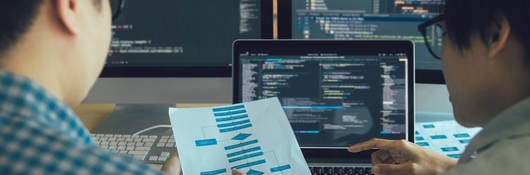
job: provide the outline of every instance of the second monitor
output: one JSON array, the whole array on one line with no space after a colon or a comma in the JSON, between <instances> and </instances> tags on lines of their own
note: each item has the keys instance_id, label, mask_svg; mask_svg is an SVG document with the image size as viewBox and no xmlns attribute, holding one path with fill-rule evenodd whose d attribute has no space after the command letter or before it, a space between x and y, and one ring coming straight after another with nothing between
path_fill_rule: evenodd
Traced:
<instances>
[{"instance_id":1,"label":"second monitor","mask_svg":"<svg viewBox=\"0 0 530 175\"><path fill-rule=\"evenodd\" d=\"M119 18L113 22L113 37L108 59L102 74L85 103L149 104L202 103L231 103L231 87L230 83L231 69L231 44L236 39L255 39L272 37L272 2L261 0L214 1L198 0L188 1L182 0L135 1L129 0L125 5Z\"/></svg>"},{"instance_id":2,"label":"second monitor","mask_svg":"<svg viewBox=\"0 0 530 175\"><path fill-rule=\"evenodd\" d=\"M416 69L417 77L416 82L421 83L443 83L444 81L441 71L440 61L433 58L429 53L424 41L423 37L417 28L419 24L437 15L443 10L444 0L358 0L354 1L350 0L281 0L279 10L279 37L283 39L334 39L338 40L361 39L402 39L411 40L415 42ZM441 44L441 40L437 44Z\"/></svg>"}]
</instances>

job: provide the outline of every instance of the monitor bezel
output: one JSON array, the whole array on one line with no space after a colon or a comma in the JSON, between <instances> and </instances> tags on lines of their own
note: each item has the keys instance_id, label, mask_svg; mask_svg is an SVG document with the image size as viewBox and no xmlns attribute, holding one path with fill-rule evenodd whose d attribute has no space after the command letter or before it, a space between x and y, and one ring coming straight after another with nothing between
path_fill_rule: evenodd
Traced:
<instances>
[{"instance_id":1,"label":"monitor bezel","mask_svg":"<svg viewBox=\"0 0 530 175\"><path fill-rule=\"evenodd\" d=\"M278 2L278 39L292 39L292 0L282 0ZM445 81L442 70L422 69L415 69L416 77L415 83L436 84L445 84Z\"/></svg>"},{"instance_id":2,"label":"monitor bezel","mask_svg":"<svg viewBox=\"0 0 530 175\"><path fill-rule=\"evenodd\" d=\"M239 78L239 54L236 53L242 53L251 49L256 51L263 50L267 50L272 48L281 49L296 47L307 47L307 48L323 46L349 47L374 47L384 49L392 48L397 49L402 49L409 55L414 58L414 45L411 41L397 40L238 40L234 42L233 61L234 68L233 71L233 102L238 103L243 102L240 95ZM306 159L321 158L344 158L346 159L357 158L361 161L366 161L372 151L363 152L355 154L348 153L346 149L328 148L302 148L302 151ZM415 102L414 96L415 92L414 87L415 78L414 63L414 59L408 62L408 66L413 68L408 70L409 79L408 80L408 116L407 140L414 143L414 128L415 114L414 110Z\"/></svg>"},{"instance_id":3,"label":"monitor bezel","mask_svg":"<svg viewBox=\"0 0 530 175\"><path fill-rule=\"evenodd\" d=\"M100 74L100 78L134 78L157 77L165 78L174 77L231 77L231 65L225 66L186 66L188 67L180 66L168 66L164 67L162 66L142 67L138 66L130 67L109 67L105 66ZM261 0L261 39L273 39L273 2L268 0Z\"/></svg>"}]
</instances>

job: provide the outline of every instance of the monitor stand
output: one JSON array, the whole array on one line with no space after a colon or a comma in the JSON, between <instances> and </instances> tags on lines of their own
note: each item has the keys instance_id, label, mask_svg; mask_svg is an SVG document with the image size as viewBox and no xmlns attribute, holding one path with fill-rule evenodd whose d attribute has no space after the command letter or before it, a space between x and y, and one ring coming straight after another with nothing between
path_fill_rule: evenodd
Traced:
<instances>
[{"instance_id":1,"label":"monitor stand","mask_svg":"<svg viewBox=\"0 0 530 175\"><path fill-rule=\"evenodd\" d=\"M170 125L168 110L171 107L175 107L174 104L127 104L126 105L118 104L112 113L93 129L92 128L91 133L106 134L130 134L153 135L171 135L172 131Z\"/></svg>"}]
</instances>

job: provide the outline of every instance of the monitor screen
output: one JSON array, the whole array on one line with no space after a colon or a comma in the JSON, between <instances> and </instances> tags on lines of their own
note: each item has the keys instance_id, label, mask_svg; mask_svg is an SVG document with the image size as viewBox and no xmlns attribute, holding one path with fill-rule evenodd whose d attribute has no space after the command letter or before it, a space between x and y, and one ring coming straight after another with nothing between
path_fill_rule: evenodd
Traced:
<instances>
[{"instance_id":1,"label":"monitor screen","mask_svg":"<svg viewBox=\"0 0 530 175\"><path fill-rule=\"evenodd\" d=\"M113 35L108 57L102 77L182 77L229 77L231 62L231 47L234 40L239 39L256 39L272 37L272 10L261 10L270 8L268 2L259 0L208 1L204 0L159 0L155 1L127 1L120 17L112 25Z\"/></svg>"},{"instance_id":2,"label":"monitor screen","mask_svg":"<svg viewBox=\"0 0 530 175\"><path fill-rule=\"evenodd\" d=\"M433 58L428 51L421 34L417 29L417 25L439 14L443 6L443 0L358 0L354 1L350 0L289 0L281 4L289 7L283 7L284 11L279 13L289 13L290 16L283 16L279 19L284 19L289 18L290 22L289 26L285 25L280 25L280 31L286 38L301 39L335 39L339 40L352 39L383 39L390 40L399 39L412 40L415 44L415 52L417 76L417 82L424 83L444 83L441 71L440 61Z\"/></svg>"},{"instance_id":3,"label":"monitor screen","mask_svg":"<svg viewBox=\"0 0 530 175\"><path fill-rule=\"evenodd\" d=\"M286 113L301 146L305 148L342 148L371 138L406 139L408 112L412 102L407 94L410 92L413 77L412 68L412 44L408 42L350 42L316 41L307 42L299 41L274 41L262 42L255 45L243 43L236 47L234 65L234 86L235 102L246 102L265 98L278 97Z\"/></svg>"},{"instance_id":4,"label":"monitor screen","mask_svg":"<svg viewBox=\"0 0 530 175\"><path fill-rule=\"evenodd\" d=\"M188 0L163 0L149 1L127 0L120 16L113 24L113 38L107 62L100 77L94 86L85 103L147 104L204 103L232 103L231 75L232 51L231 47L234 40L242 38L272 38L272 19L273 15L272 6L272 1L264 0L240 0L224 1Z\"/></svg>"}]
</instances>

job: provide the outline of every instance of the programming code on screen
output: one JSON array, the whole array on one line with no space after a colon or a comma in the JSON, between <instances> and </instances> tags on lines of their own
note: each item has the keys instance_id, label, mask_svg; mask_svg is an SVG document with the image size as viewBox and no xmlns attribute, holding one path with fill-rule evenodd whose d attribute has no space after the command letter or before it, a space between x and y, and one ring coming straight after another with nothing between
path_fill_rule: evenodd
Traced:
<instances>
[{"instance_id":1,"label":"programming code on screen","mask_svg":"<svg viewBox=\"0 0 530 175\"><path fill-rule=\"evenodd\" d=\"M292 38L297 39L337 39L341 40L348 39L399 39L412 40L416 45L416 67L420 69L440 69L440 65L439 61L432 59L424 43L423 38L417 29L417 25L439 14L443 5L443 0L358 0L354 1L350 0L292 0Z\"/></svg>"},{"instance_id":2,"label":"programming code on screen","mask_svg":"<svg viewBox=\"0 0 530 175\"><path fill-rule=\"evenodd\" d=\"M213 66L229 66L232 61L231 45L235 39L255 39L261 37L261 13L260 0L242 0L220 1L194 0L159 0L157 1L127 1L126 6L120 17L113 25L113 37L106 66L117 67L138 66L142 67L157 66L172 66L187 67L200 66L204 67Z\"/></svg>"},{"instance_id":3,"label":"programming code on screen","mask_svg":"<svg viewBox=\"0 0 530 175\"><path fill-rule=\"evenodd\" d=\"M406 76L407 56L398 54L390 56L385 55L348 56L333 54L311 54L299 56L287 55L245 55L246 53L240 56L242 101L249 101L278 96L296 135L303 147L342 147L374 137L385 138L397 138L405 134L406 106Z\"/></svg>"}]
</instances>

